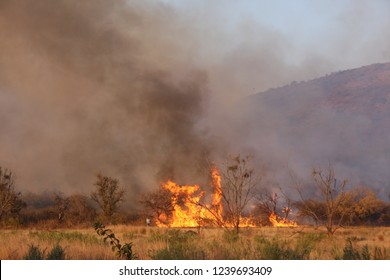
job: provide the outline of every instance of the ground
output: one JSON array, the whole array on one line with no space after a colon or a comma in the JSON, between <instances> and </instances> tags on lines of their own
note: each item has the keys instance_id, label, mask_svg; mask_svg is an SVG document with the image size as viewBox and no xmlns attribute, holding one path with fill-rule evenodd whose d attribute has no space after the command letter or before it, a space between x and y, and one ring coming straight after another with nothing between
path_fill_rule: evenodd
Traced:
<instances>
[{"instance_id":1,"label":"ground","mask_svg":"<svg viewBox=\"0 0 390 280\"><path fill-rule=\"evenodd\" d=\"M390 227L349 227L339 229L333 237L327 237L325 229L309 227L283 228L266 227L256 228L242 228L239 236L220 228L187 229L189 228L175 229L122 225L106 226L111 229L122 244L133 243L132 247L138 259L298 259L390 259ZM37 246L46 256L57 243L65 250L65 259L84 260L107 259L118 259L109 244L105 243L92 227L84 229L60 229L52 230L30 229L0 230L0 259L23 259L28 255L31 245Z\"/></svg>"}]
</instances>

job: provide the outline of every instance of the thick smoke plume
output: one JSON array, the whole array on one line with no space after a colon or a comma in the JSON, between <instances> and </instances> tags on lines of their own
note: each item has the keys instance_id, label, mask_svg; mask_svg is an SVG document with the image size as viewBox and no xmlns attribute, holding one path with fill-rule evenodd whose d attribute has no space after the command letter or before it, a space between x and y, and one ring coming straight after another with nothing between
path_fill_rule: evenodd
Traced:
<instances>
[{"instance_id":1,"label":"thick smoke plume","mask_svg":"<svg viewBox=\"0 0 390 280\"><path fill-rule=\"evenodd\" d=\"M165 6L154 4L144 5L119 1L12 1L0 2L1 63L0 72L0 95L1 109L0 120L2 128L0 164L12 169L17 174L18 186L33 190L90 191L97 172L119 177L131 195L155 186L160 181L169 177L181 180L192 180L197 177L209 148L197 125L202 115L204 102L207 98L207 74L187 64L186 57L178 41L185 31L174 25L181 22L173 22L174 12Z\"/></svg>"}]
</instances>

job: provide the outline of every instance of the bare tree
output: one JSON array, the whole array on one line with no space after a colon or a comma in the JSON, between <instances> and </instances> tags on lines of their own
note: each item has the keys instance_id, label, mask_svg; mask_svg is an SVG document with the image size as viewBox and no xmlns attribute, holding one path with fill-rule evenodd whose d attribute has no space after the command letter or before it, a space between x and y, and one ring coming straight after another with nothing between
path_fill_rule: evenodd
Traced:
<instances>
[{"instance_id":1,"label":"bare tree","mask_svg":"<svg viewBox=\"0 0 390 280\"><path fill-rule=\"evenodd\" d=\"M97 176L98 180L95 184L97 190L91 193L91 198L98 204L102 211L103 215L107 222L112 222L114 214L117 213L119 206L120 202L122 202L124 198L125 191L120 188L118 180L110 177L104 176L100 172Z\"/></svg>"},{"instance_id":2,"label":"bare tree","mask_svg":"<svg viewBox=\"0 0 390 280\"><path fill-rule=\"evenodd\" d=\"M19 214L20 211L24 205L23 201L20 198L21 193L15 191L14 186L14 181L12 172L5 169L4 171L0 166L0 221L4 220L5 217Z\"/></svg>"},{"instance_id":3,"label":"bare tree","mask_svg":"<svg viewBox=\"0 0 390 280\"><path fill-rule=\"evenodd\" d=\"M296 204L301 215L312 217L317 223L322 224L326 227L329 236L333 235L336 231L341 226L348 211L347 207L346 207L348 199L345 192L347 182L345 179L341 181L337 179L333 168L332 168L330 164L325 172L318 168L313 168L312 175L320 195L319 199L305 199L302 190L298 189L301 200L300 202Z\"/></svg>"},{"instance_id":4,"label":"bare tree","mask_svg":"<svg viewBox=\"0 0 390 280\"><path fill-rule=\"evenodd\" d=\"M266 191L261 193L256 197L257 201L257 206L258 210L260 213L264 213L267 217L272 213L276 213L277 211L277 207L278 197L277 193L273 192Z\"/></svg>"},{"instance_id":5,"label":"bare tree","mask_svg":"<svg viewBox=\"0 0 390 280\"><path fill-rule=\"evenodd\" d=\"M257 217L257 223L262 225L266 225L270 224L269 218L272 214L277 212L278 196L275 192L271 192L267 190L261 192L255 197L256 201L256 206L253 212L254 216Z\"/></svg>"},{"instance_id":6,"label":"bare tree","mask_svg":"<svg viewBox=\"0 0 390 280\"><path fill-rule=\"evenodd\" d=\"M172 204L172 195L170 191L165 189L160 188L158 190L145 193L142 197L140 202L141 202L152 217L156 219L159 223L165 224L168 222L169 218L172 214L174 208Z\"/></svg>"},{"instance_id":7,"label":"bare tree","mask_svg":"<svg viewBox=\"0 0 390 280\"><path fill-rule=\"evenodd\" d=\"M270 220L274 219L278 222L287 225L287 222L291 224L294 222L289 221L289 216L292 211L292 202L290 198L285 194L283 190L279 187L279 194L276 192L271 192L267 190L260 192L258 196L256 196L256 207L254 210L255 216L258 217L258 222L263 225L270 224L275 224Z\"/></svg>"},{"instance_id":8,"label":"bare tree","mask_svg":"<svg viewBox=\"0 0 390 280\"><path fill-rule=\"evenodd\" d=\"M248 205L250 201L254 196L257 186L260 180L256 175L251 164L251 158L248 156L244 157L238 156L231 158L221 171L222 179L222 200L223 200L226 212L226 221L234 227L236 233L239 233L240 223L245 209Z\"/></svg>"}]
</instances>

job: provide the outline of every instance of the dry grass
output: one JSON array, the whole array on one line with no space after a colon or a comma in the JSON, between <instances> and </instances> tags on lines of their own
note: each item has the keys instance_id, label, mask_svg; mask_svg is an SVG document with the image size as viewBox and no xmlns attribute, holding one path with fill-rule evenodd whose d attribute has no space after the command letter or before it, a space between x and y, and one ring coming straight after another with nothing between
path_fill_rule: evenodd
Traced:
<instances>
[{"instance_id":1,"label":"dry grass","mask_svg":"<svg viewBox=\"0 0 390 280\"><path fill-rule=\"evenodd\" d=\"M218 228L201 229L200 235L186 229L169 229L150 227L118 225L110 227L122 243L133 242L133 248L139 259L244 259L343 259L344 249L350 240L357 252L367 245L371 258L390 259L390 227L355 227L339 229L333 237L327 237L324 229L306 228L274 228L270 227L256 228L243 228L239 237ZM0 259L23 259L32 243L47 253L57 243L65 249L66 259L86 260L105 259L112 259L116 258L109 245L104 243L92 228L88 229L38 230L34 229L0 230Z\"/></svg>"}]
</instances>

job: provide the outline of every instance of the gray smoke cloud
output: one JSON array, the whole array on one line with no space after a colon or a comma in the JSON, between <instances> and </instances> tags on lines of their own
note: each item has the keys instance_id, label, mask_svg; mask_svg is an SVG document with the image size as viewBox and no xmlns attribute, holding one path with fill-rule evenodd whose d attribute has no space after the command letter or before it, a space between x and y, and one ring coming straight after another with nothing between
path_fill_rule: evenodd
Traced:
<instances>
[{"instance_id":1,"label":"gray smoke cloud","mask_svg":"<svg viewBox=\"0 0 390 280\"><path fill-rule=\"evenodd\" d=\"M0 5L0 122L1 126L0 147L0 165L15 171L18 188L35 191L48 190L90 193L97 172L120 178L132 198L169 177L186 184L201 183L208 179L204 169L208 159L220 159L228 154L251 152L262 162L270 162L277 171L290 159L291 149L285 149L286 143L294 140L278 135L279 127L289 127L285 120L259 103L258 107L263 109L261 125L249 134L244 125L238 120L247 109L241 97L296 80L306 80L333 71L390 59L388 38L381 35L390 25L388 19L384 19L376 28L364 31L365 36L358 32L351 32L360 21L368 22L382 10L359 1L352 11L347 3L336 15L336 22L317 37L318 41L302 45L294 40L294 34L287 34L248 18L240 20L235 26L225 20L230 18L219 14L220 5L196 0L183 10L161 1L151 1L1 0ZM293 168L305 170L307 161L298 161ZM323 11L324 7L320 5L313 10Z\"/></svg>"}]
</instances>

